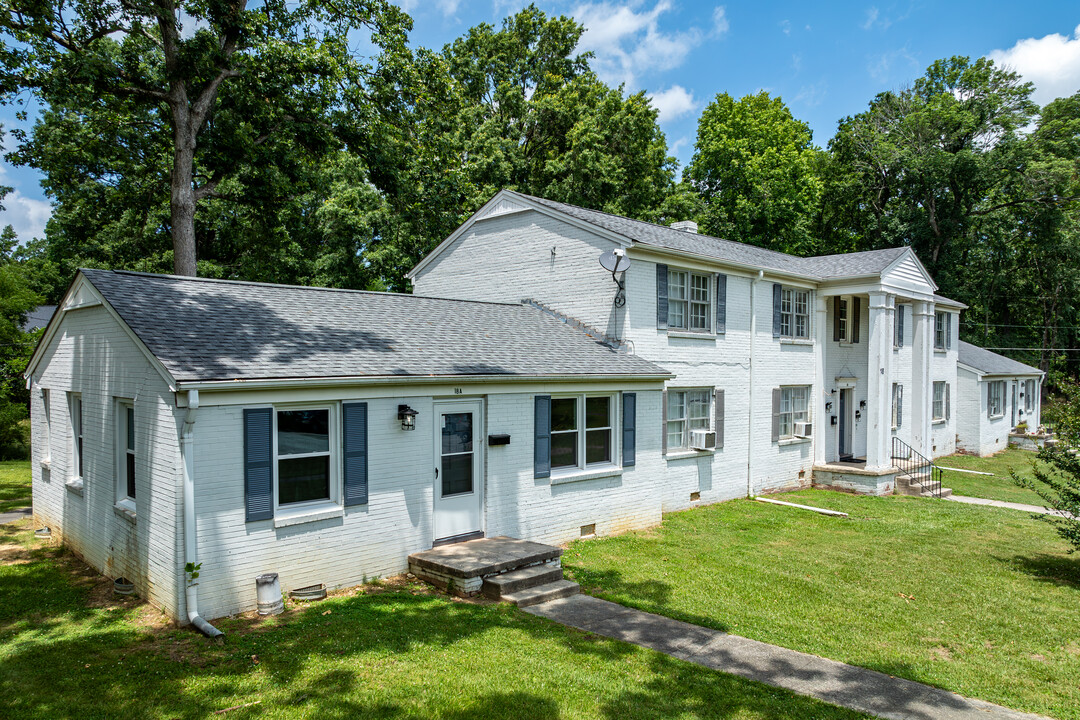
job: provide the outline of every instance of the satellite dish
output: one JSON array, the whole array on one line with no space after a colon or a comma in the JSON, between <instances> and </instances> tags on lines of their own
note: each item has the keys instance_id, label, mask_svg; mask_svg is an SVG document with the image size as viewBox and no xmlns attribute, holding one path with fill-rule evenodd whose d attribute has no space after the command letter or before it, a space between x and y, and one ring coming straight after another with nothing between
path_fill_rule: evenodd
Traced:
<instances>
[{"instance_id":1,"label":"satellite dish","mask_svg":"<svg viewBox=\"0 0 1080 720\"><path fill-rule=\"evenodd\" d=\"M621 250L606 251L600 255L599 262L602 267L612 273L624 272L629 268L630 260Z\"/></svg>"}]
</instances>

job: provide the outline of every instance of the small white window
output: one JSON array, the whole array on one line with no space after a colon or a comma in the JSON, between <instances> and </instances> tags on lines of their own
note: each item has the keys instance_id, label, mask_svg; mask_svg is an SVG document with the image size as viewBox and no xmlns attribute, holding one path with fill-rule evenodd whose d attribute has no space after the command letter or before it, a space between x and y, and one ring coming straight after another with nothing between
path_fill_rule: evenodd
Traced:
<instances>
[{"instance_id":1,"label":"small white window","mask_svg":"<svg viewBox=\"0 0 1080 720\"><path fill-rule=\"evenodd\" d=\"M850 320L849 316L850 298L846 296L842 296L839 300L838 305L838 317L839 341L846 343L850 342L851 335L850 330Z\"/></svg>"},{"instance_id":2,"label":"small white window","mask_svg":"<svg viewBox=\"0 0 1080 720\"><path fill-rule=\"evenodd\" d=\"M676 270L668 270L668 327L674 329L680 329L698 332L707 332L711 330L711 292L712 276Z\"/></svg>"},{"instance_id":3,"label":"small white window","mask_svg":"<svg viewBox=\"0 0 1080 720\"><path fill-rule=\"evenodd\" d=\"M1000 417L1004 415L1004 407L1005 381L993 381L988 384L988 415L992 418Z\"/></svg>"},{"instance_id":4,"label":"small white window","mask_svg":"<svg viewBox=\"0 0 1080 720\"><path fill-rule=\"evenodd\" d=\"M116 404L117 412L117 455L118 459L117 488L117 503L134 511L136 496L136 471L135 414L133 402L129 400L118 400Z\"/></svg>"},{"instance_id":5,"label":"small white window","mask_svg":"<svg viewBox=\"0 0 1080 720\"><path fill-rule=\"evenodd\" d=\"M337 489L335 483L336 474L334 458L335 446L331 441L332 409L324 406L278 409L275 413L276 481L276 502L279 507L331 501L336 499Z\"/></svg>"},{"instance_id":6,"label":"small white window","mask_svg":"<svg viewBox=\"0 0 1080 720\"><path fill-rule=\"evenodd\" d=\"M891 425L894 430L899 428L902 424L903 385L898 383L892 383Z\"/></svg>"},{"instance_id":7,"label":"small white window","mask_svg":"<svg viewBox=\"0 0 1080 720\"><path fill-rule=\"evenodd\" d=\"M570 469L611 464L615 456L613 415L615 403L612 395L577 395L566 397L554 397L551 402L551 468L556 469Z\"/></svg>"},{"instance_id":8,"label":"small white window","mask_svg":"<svg viewBox=\"0 0 1080 720\"><path fill-rule=\"evenodd\" d=\"M945 406L946 384L944 381L935 381L933 384L933 395L932 418L935 422L945 420Z\"/></svg>"},{"instance_id":9,"label":"small white window","mask_svg":"<svg viewBox=\"0 0 1080 720\"><path fill-rule=\"evenodd\" d=\"M685 449L690 447L692 430L709 430L712 415L711 406L713 394L712 389L680 389L667 391L667 450Z\"/></svg>"},{"instance_id":10,"label":"small white window","mask_svg":"<svg viewBox=\"0 0 1080 720\"><path fill-rule=\"evenodd\" d=\"M1033 413L1035 409L1036 393L1036 380L1027 380L1024 384L1024 410L1026 414Z\"/></svg>"},{"instance_id":11,"label":"small white window","mask_svg":"<svg viewBox=\"0 0 1080 720\"><path fill-rule=\"evenodd\" d=\"M810 317L809 313L810 301L810 291L784 287L781 292L780 333L781 337L801 339L808 339L810 335Z\"/></svg>"},{"instance_id":12,"label":"small white window","mask_svg":"<svg viewBox=\"0 0 1080 720\"><path fill-rule=\"evenodd\" d=\"M69 393L69 402L70 424L72 438L71 469L72 479L79 480L83 478L83 406L81 394L75 393Z\"/></svg>"},{"instance_id":13,"label":"small white window","mask_svg":"<svg viewBox=\"0 0 1080 720\"><path fill-rule=\"evenodd\" d=\"M43 388L41 391L41 398L43 410L43 444L41 458L41 462L48 464L51 460L51 421L50 390Z\"/></svg>"},{"instance_id":14,"label":"small white window","mask_svg":"<svg viewBox=\"0 0 1080 720\"><path fill-rule=\"evenodd\" d=\"M779 439L790 439L795 437L795 423L809 422L809 402L810 390L809 386L790 386L781 388L779 423Z\"/></svg>"},{"instance_id":15,"label":"small white window","mask_svg":"<svg viewBox=\"0 0 1080 720\"><path fill-rule=\"evenodd\" d=\"M934 339L934 348L941 350L946 349L947 343L947 334L948 330L947 313L938 310L935 314Z\"/></svg>"}]
</instances>

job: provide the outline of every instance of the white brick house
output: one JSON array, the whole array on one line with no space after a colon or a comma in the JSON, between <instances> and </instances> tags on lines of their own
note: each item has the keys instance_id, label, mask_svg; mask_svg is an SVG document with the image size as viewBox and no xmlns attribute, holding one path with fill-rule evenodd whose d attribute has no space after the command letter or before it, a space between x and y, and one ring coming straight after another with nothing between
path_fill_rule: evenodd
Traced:
<instances>
[{"instance_id":1,"label":"white brick house","mask_svg":"<svg viewBox=\"0 0 1080 720\"><path fill-rule=\"evenodd\" d=\"M538 308L388 294L290 287L95 270L80 270L26 369L32 398L34 516L68 546L105 575L133 580L138 593L181 622L208 619L255 608L255 576L276 571L285 590L321 583L332 589L407 570L407 555L446 540L500 534L558 544L588 533L607 534L659 523L662 500L655 479L663 473L659 417L663 383L671 374L640 357L614 350ZM187 562L202 564L197 586L186 581Z\"/></svg>"},{"instance_id":2,"label":"white brick house","mask_svg":"<svg viewBox=\"0 0 1080 720\"><path fill-rule=\"evenodd\" d=\"M1023 421L1033 434L1041 424L1041 387L1044 375L1041 370L962 341L959 345L958 374L961 400L957 433L958 449L984 456L993 454L1007 448L1015 427Z\"/></svg>"},{"instance_id":3,"label":"white brick house","mask_svg":"<svg viewBox=\"0 0 1080 720\"><path fill-rule=\"evenodd\" d=\"M662 429L666 470L662 483L665 510L812 483L883 494L895 489L894 437L928 458L954 450L958 316L964 305L935 294L936 286L912 251L904 248L805 259L698 234L692 222L665 227L502 190L409 273L416 295L511 302L531 300L576 319L675 374L666 384ZM628 269L614 275L598 263L599 255L614 251L631 260ZM716 446L707 448L694 428L716 432Z\"/></svg>"}]
</instances>

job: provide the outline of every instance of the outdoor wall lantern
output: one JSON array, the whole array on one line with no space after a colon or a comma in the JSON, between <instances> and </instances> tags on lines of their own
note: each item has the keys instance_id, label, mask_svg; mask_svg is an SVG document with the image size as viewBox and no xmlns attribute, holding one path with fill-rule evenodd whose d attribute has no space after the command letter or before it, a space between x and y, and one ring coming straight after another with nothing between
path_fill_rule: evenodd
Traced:
<instances>
[{"instance_id":1,"label":"outdoor wall lantern","mask_svg":"<svg viewBox=\"0 0 1080 720\"><path fill-rule=\"evenodd\" d=\"M826 403L825 408L826 412L831 412L833 405L834 404L830 401Z\"/></svg>"},{"instance_id":2,"label":"outdoor wall lantern","mask_svg":"<svg viewBox=\"0 0 1080 720\"><path fill-rule=\"evenodd\" d=\"M418 413L419 412L404 404L398 405L398 418L401 422L402 430L410 431L415 429L415 419Z\"/></svg>"},{"instance_id":3,"label":"outdoor wall lantern","mask_svg":"<svg viewBox=\"0 0 1080 720\"><path fill-rule=\"evenodd\" d=\"M867 401L864 399L865 400L860 400L860 409L865 409L867 405Z\"/></svg>"}]
</instances>

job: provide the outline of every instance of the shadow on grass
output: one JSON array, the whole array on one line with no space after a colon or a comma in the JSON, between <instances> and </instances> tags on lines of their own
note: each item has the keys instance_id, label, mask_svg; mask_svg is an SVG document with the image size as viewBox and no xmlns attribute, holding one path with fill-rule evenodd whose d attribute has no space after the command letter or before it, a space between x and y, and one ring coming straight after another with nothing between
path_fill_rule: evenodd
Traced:
<instances>
[{"instance_id":1,"label":"shadow on grass","mask_svg":"<svg viewBox=\"0 0 1080 720\"><path fill-rule=\"evenodd\" d=\"M1080 589L1080 554L1065 556L1041 553L1032 556L1018 555L1011 557L994 556L996 560L1012 567L1016 568L1040 581L1060 586Z\"/></svg>"},{"instance_id":2,"label":"shadow on grass","mask_svg":"<svg viewBox=\"0 0 1080 720\"><path fill-rule=\"evenodd\" d=\"M684 622L725 632L729 631L728 626L715 618L687 613L676 606L672 601L672 584L654 579L639 581L626 581L621 572L613 570L595 570L563 562L563 566L569 578L579 583L584 592L597 597L648 612L666 616Z\"/></svg>"}]
</instances>

